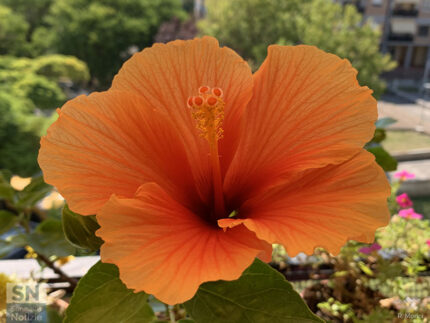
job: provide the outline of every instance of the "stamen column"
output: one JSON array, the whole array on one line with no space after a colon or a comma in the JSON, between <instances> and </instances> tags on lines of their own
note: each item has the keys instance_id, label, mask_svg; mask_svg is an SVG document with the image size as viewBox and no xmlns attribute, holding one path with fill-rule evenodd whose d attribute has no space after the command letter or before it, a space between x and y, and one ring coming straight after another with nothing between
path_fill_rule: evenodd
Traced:
<instances>
[{"instance_id":1,"label":"stamen column","mask_svg":"<svg viewBox=\"0 0 430 323\"><path fill-rule=\"evenodd\" d=\"M217 88L210 89L208 86L203 86L199 88L199 95L194 97L190 97L187 102L188 107L192 110L192 114L197 123L196 126L200 131L202 136L208 141L210 149L210 157L212 169L212 175L214 195L214 216L216 220L225 216L225 210L223 188L221 169L220 165L218 147L218 140L222 138L223 130L221 126L224 118L224 102L222 99L223 93L221 89Z\"/></svg>"}]
</instances>

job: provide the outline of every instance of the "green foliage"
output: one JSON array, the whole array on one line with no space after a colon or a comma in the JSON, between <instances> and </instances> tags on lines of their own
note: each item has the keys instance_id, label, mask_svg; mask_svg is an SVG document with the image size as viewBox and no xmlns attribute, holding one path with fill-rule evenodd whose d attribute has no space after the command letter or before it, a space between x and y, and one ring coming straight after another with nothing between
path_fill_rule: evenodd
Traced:
<instances>
[{"instance_id":1,"label":"green foliage","mask_svg":"<svg viewBox=\"0 0 430 323\"><path fill-rule=\"evenodd\" d=\"M0 0L0 5L6 6L10 8L15 12L23 16L30 26L32 30L43 23L43 18L53 1L54 0L42 0L32 1L30 4L28 0Z\"/></svg>"},{"instance_id":2,"label":"green foliage","mask_svg":"<svg viewBox=\"0 0 430 323\"><path fill-rule=\"evenodd\" d=\"M8 170L1 170L0 168L0 200L4 200L9 201L13 200L15 192L15 190L11 187L10 182L11 176L12 176L10 171Z\"/></svg>"},{"instance_id":3,"label":"green foliage","mask_svg":"<svg viewBox=\"0 0 430 323\"><path fill-rule=\"evenodd\" d=\"M83 216L74 212L70 210L67 204L63 207L62 217L63 229L67 240L73 245L79 248L87 249L92 250L98 250L103 242L103 240L95 235L95 231L100 228L95 216Z\"/></svg>"},{"instance_id":4,"label":"green foliage","mask_svg":"<svg viewBox=\"0 0 430 323\"><path fill-rule=\"evenodd\" d=\"M50 55L40 56L33 60L31 65L31 69L35 74L44 76L52 80L59 81L70 81L76 84L83 83L85 84L90 78L88 67L84 62L75 57L55 54L57 55Z\"/></svg>"},{"instance_id":5,"label":"green foliage","mask_svg":"<svg viewBox=\"0 0 430 323\"><path fill-rule=\"evenodd\" d=\"M383 55L379 52L380 32L372 28L370 24L361 24L362 17L353 6L342 7L340 4L324 0L297 0L287 1L265 0L208 0L206 4L208 9L207 17L199 25L201 33L215 36L224 44L236 50L256 67L265 59L267 46L273 44L289 45L302 43L315 46L344 58L349 59L354 67L359 71L358 78L361 85L366 85L373 89L375 97L379 97L386 85L378 76L383 72L388 71L395 67L395 64L388 55Z\"/></svg>"},{"instance_id":6,"label":"green foliage","mask_svg":"<svg viewBox=\"0 0 430 323\"><path fill-rule=\"evenodd\" d=\"M59 53L74 55L87 63L91 71L91 75L99 80L103 86L108 86L125 59L129 58L133 45L140 49L152 44L153 38L160 24L174 16L185 17L182 9L180 0L128 0L124 1L108 0L77 0L73 1L65 0L57 0L53 4L46 20L49 25L44 31L39 29L39 33L46 34L48 30L56 36L52 45Z\"/></svg>"},{"instance_id":7,"label":"green foliage","mask_svg":"<svg viewBox=\"0 0 430 323\"><path fill-rule=\"evenodd\" d=\"M80 281L74 293L66 313L65 323L70 323L77 322L81 323L106 322L128 322L130 323L151 322L155 319L154 314L147 302L147 296L144 292L135 293L124 285L119 278L119 272L115 265L97 262Z\"/></svg>"},{"instance_id":8,"label":"green foliage","mask_svg":"<svg viewBox=\"0 0 430 323\"><path fill-rule=\"evenodd\" d=\"M37 75L30 75L26 74L19 80L13 84L13 92L18 96L27 98L32 101L35 106L43 110L46 109L52 109L52 107L58 106L62 104L66 99L65 95L56 82L54 82L44 77Z\"/></svg>"},{"instance_id":9,"label":"green foliage","mask_svg":"<svg viewBox=\"0 0 430 323\"><path fill-rule=\"evenodd\" d=\"M393 171L397 169L397 160L394 158L383 148L382 143L386 138L386 130L385 128L394 123L397 122L395 119L389 118L381 118L375 122L376 129L375 130L374 136L370 142L366 144L365 148L375 156L375 161L386 171Z\"/></svg>"},{"instance_id":10,"label":"green foliage","mask_svg":"<svg viewBox=\"0 0 430 323\"><path fill-rule=\"evenodd\" d=\"M75 253L74 247L68 243L65 238L63 233L61 221L54 219L47 219L37 226L35 230L31 233L26 235L21 236L22 240L25 244L30 246L34 249L36 253L42 254L48 257L54 256L57 257L66 257Z\"/></svg>"},{"instance_id":11,"label":"green foliage","mask_svg":"<svg viewBox=\"0 0 430 323\"><path fill-rule=\"evenodd\" d=\"M385 84L379 79L379 75L394 68L395 64L388 55L384 55L379 52L379 44L381 35L380 31L374 29L369 23L361 25L362 16L356 10L354 6L348 5L343 8L338 4L333 2L322 0L315 0L304 6L304 9L307 14L299 17L298 24L298 28L299 38L302 43L314 45L324 50L335 54L343 58L348 58L353 66L359 71L358 78L360 84L369 86L374 92L375 97L379 97L385 89Z\"/></svg>"},{"instance_id":12,"label":"green foliage","mask_svg":"<svg viewBox=\"0 0 430 323\"><path fill-rule=\"evenodd\" d=\"M426 242L430 231L430 220L405 219L396 215L399 209L399 205L391 207L393 215L388 226L379 229L376 233L375 242L379 244L381 251L361 249L365 245L352 241L348 242L342 249L338 256L333 257L321 249L316 251L314 262L317 258L316 266L331 264L334 273L326 285L317 284L314 290L318 290L322 296L318 305L319 312L325 319L353 322L381 322L390 321L397 316L395 309L405 312L411 311L424 317L428 316L428 309L425 298L417 299L414 305L408 305L407 298L417 297L417 291L422 290L422 295L426 296L428 287L424 281L424 277L420 277L420 272L428 270L429 259L429 247ZM304 291L305 299L311 302L315 301L315 295L308 291ZM394 182L392 191L394 198L400 186L400 182ZM386 305L382 306L380 300L384 300ZM283 257L279 252L278 256Z\"/></svg>"},{"instance_id":13,"label":"green foliage","mask_svg":"<svg viewBox=\"0 0 430 323\"><path fill-rule=\"evenodd\" d=\"M0 2L0 55L10 54L12 55L16 55L22 52L26 45L26 35L29 28L29 25L21 15L17 14L7 7L2 5L2 2Z\"/></svg>"},{"instance_id":14,"label":"green foliage","mask_svg":"<svg viewBox=\"0 0 430 323\"><path fill-rule=\"evenodd\" d=\"M8 211L4 210L0 210L0 234L2 234L8 231L16 225L18 220L16 216L12 213Z\"/></svg>"},{"instance_id":15,"label":"green foliage","mask_svg":"<svg viewBox=\"0 0 430 323\"><path fill-rule=\"evenodd\" d=\"M0 171L0 206L7 207L0 211L0 234L13 228L17 229L15 233L0 241L0 257L4 256L17 247L31 246L35 252L48 258L55 259L75 254L76 250L65 238L60 217L53 213L41 210L38 204L46 195L52 191L52 187L44 182L41 176L34 177L29 184L20 190L15 189L10 185L11 175L10 171ZM33 221L37 218L40 222L35 229L32 229L29 222L31 218Z\"/></svg>"},{"instance_id":16,"label":"green foliage","mask_svg":"<svg viewBox=\"0 0 430 323\"><path fill-rule=\"evenodd\" d=\"M60 80L77 83L83 83L89 79L88 69L84 63L73 57L58 55L46 55L34 59L26 58L18 58L10 56L0 56L0 113L2 117L0 121L0 168L6 168L22 176L30 176L39 171L36 159L39 147L40 136L44 134L47 128L57 116L55 115L49 116L54 108L58 107L66 101L66 94L59 85ZM48 111L41 114L40 110Z\"/></svg>"},{"instance_id":17,"label":"green foliage","mask_svg":"<svg viewBox=\"0 0 430 323\"><path fill-rule=\"evenodd\" d=\"M40 56L34 59L28 58L18 58L11 56L0 56L0 86L6 86L10 83L16 83L26 75L33 75L43 77L52 81L67 81L75 83L84 83L88 81L90 77L88 68L85 63L72 56L59 55L50 55Z\"/></svg>"},{"instance_id":18,"label":"green foliage","mask_svg":"<svg viewBox=\"0 0 430 323\"><path fill-rule=\"evenodd\" d=\"M45 26L44 21L46 15L53 1L54 0L39 0L35 1L21 0L0 0L0 6L6 8L12 13L13 17L9 16L4 20L0 18L0 26L3 20L8 28L0 27L0 33L2 29L9 39L13 38L17 39L11 47L6 47L6 51L0 54L6 54L20 56L28 56L33 57L42 54L48 49L49 39L52 39L52 32L44 36L43 38L39 36L35 37L35 35L40 35L39 28Z\"/></svg>"},{"instance_id":19,"label":"green foliage","mask_svg":"<svg viewBox=\"0 0 430 323\"><path fill-rule=\"evenodd\" d=\"M343 322L353 319L351 318L355 318L355 314L350 304L343 304L333 298L328 298L327 302L323 302L318 304L318 308L322 310L327 312L333 316L339 319Z\"/></svg>"},{"instance_id":20,"label":"green foliage","mask_svg":"<svg viewBox=\"0 0 430 323\"><path fill-rule=\"evenodd\" d=\"M239 0L235 1L223 0L207 0L205 3L207 7L207 15L205 19L199 22L199 28L203 34L212 35L219 39L221 43L234 49L245 58L252 60L252 63L259 65L264 59L266 55L267 46L281 42L295 43L297 39L297 25L295 21L295 17L303 6L302 4L303 0L278 1L276 0Z\"/></svg>"},{"instance_id":21,"label":"green foliage","mask_svg":"<svg viewBox=\"0 0 430 323\"><path fill-rule=\"evenodd\" d=\"M193 299L184 304L188 312L197 323L210 322L216 323L229 322L324 322L313 314L292 287L281 274L257 258L252 265L246 270L238 280L210 282L202 284Z\"/></svg>"},{"instance_id":22,"label":"green foliage","mask_svg":"<svg viewBox=\"0 0 430 323\"><path fill-rule=\"evenodd\" d=\"M0 122L0 168L6 168L17 174L24 176L28 176L36 173L39 169L36 161L39 143L39 136L33 132L27 130L36 117L30 118L26 118L23 110L31 103L24 98L14 97L12 94L0 91Z\"/></svg>"},{"instance_id":23,"label":"green foliage","mask_svg":"<svg viewBox=\"0 0 430 323\"><path fill-rule=\"evenodd\" d=\"M396 250L402 251L403 257L402 263L405 267L408 274L415 274L422 270L427 269L420 265L428 253L429 247L425 241L429 239L428 234L430 231L430 221L428 220L407 219L396 216L394 216L391 221L389 226L377 232L377 238L382 247L389 248L393 248Z\"/></svg>"},{"instance_id":24,"label":"green foliage","mask_svg":"<svg viewBox=\"0 0 430 323\"><path fill-rule=\"evenodd\" d=\"M378 146L374 147L370 147L366 149L373 154L374 154L376 162L386 171L393 171L397 169L397 160L395 159L386 151L381 146Z\"/></svg>"},{"instance_id":25,"label":"green foliage","mask_svg":"<svg viewBox=\"0 0 430 323\"><path fill-rule=\"evenodd\" d=\"M386 118L382 118L378 119L375 125L377 128L378 129L384 129L389 126L397 122L397 120L389 117L384 117Z\"/></svg>"},{"instance_id":26,"label":"green foliage","mask_svg":"<svg viewBox=\"0 0 430 323\"><path fill-rule=\"evenodd\" d=\"M33 207L50 192L52 191L52 187L44 182L44 178L40 175L32 178L30 184L26 186L23 190L16 193L17 197L15 201L16 206L20 208L24 208Z\"/></svg>"}]
</instances>

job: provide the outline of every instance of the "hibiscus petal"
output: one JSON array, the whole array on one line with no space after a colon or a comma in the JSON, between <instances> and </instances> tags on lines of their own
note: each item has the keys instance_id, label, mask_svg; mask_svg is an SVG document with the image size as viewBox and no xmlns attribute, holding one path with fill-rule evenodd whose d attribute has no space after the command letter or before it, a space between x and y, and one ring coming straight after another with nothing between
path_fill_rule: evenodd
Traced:
<instances>
[{"instance_id":1,"label":"hibiscus petal","mask_svg":"<svg viewBox=\"0 0 430 323\"><path fill-rule=\"evenodd\" d=\"M42 138L39 156L39 162L47 182L55 186L68 202L71 209L76 212L87 215L96 213L113 193L123 196L133 197L138 187L149 180L163 185L170 193L187 205L193 204L198 195L192 180L192 175L183 144L178 137L165 115L149 106L138 96L127 92L109 91L101 93L94 93L88 96L80 96L66 103L59 112L59 118L49 129L46 137Z\"/></svg>"},{"instance_id":2,"label":"hibiscus petal","mask_svg":"<svg viewBox=\"0 0 430 323\"><path fill-rule=\"evenodd\" d=\"M348 239L357 238L365 242L373 240L374 232L377 228L388 224L390 216L387 205L387 198L390 194L390 187L383 171L374 161L374 156L365 151L363 151L351 159L339 165L332 165L303 172L292 177L289 183L271 190L246 202L238 212L241 219L224 219L217 221L222 228L233 228L239 224L243 224L249 229L255 232L258 238L265 240L270 243L280 243L285 247L289 255L293 256L300 252L312 254L315 247L323 247L334 254L338 253Z\"/></svg>"},{"instance_id":3,"label":"hibiscus petal","mask_svg":"<svg viewBox=\"0 0 430 323\"><path fill-rule=\"evenodd\" d=\"M225 189L232 196L239 193L242 197L257 188L263 189L265 184L281 179L286 172L321 167L331 164L338 164L352 157L371 139L375 128L374 123L377 118L376 100L371 96L372 91L365 87L360 87L356 79L356 71L349 62L311 46L275 46L269 46L267 58L259 70L254 75L254 95L243 115L243 129L237 153L226 176Z\"/></svg>"},{"instance_id":4,"label":"hibiscus petal","mask_svg":"<svg viewBox=\"0 0 430 323\"><path fill-rule=\"evenodd\" d=\"M262 250L271 250L271 246L255 237L255 235L243 226L224 231L205 222L173 199L159 185L148 183L140 187L134 199L123 199L113 196L96 217L102 227L96 232L105 242L101 248L101 258L103 262L114 263L119 267L121 280L131 289L152 294L165 303L172 304L183 302L193 297L200 284L207 281L224 280L233 280L239 278L244 269L248 267Z\"/></svg>"},{"instance_id":5,"label":"hibiscus petal","mask_svg":"<svg viewBox=\"0 0 430 323\"><path fill-rule=\"evenodd\" d=\"M198 95L197 91L200 86L220 87L223 91L225 106L225 118L223 124L224 138L219 141L220 162L223 172L230 162L237 145L239 132L238 123L244 109L251 98L253 82L251 71L247 63L231 49L225 47L220 48L217 39L210 37L185 41L178 40L165 44L157 44L138 53L125 63L113 81L112 88L131 91L139 94L152 106L164 111L171 116L172 122L178 133L183 139L189 152L196 164L193 170L200 188L207 196L207 180L209 171L208 164L208 143L200 137L193 119L186 103L189 96Z\"/></svg>"}]
</instances>

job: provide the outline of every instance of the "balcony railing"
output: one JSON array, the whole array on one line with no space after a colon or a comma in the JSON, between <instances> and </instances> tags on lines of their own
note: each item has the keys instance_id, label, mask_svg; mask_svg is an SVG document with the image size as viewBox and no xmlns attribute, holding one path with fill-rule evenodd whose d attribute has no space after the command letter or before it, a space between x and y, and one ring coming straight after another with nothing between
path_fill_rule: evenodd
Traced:
<instances>
[{"instance_id":1,"label":"balcony railing","mask_svg":"<svg viewBox=\"0 0 430 323\"><path fill-rule=\"evenodd\" d=\"M413 41L414 37L412 34L402 34L390 33L388 37L388 40L391 41Z\"/></svg>"},{"instance_id":2,"label":"balcony railing","mask_svg":"<svg viewBox=\"0 0 430 323\"><path fill-rule=\"evenodd\" d=\"M394 8L392 11L392 16L410 17L417 17L418 15L418 10L416 9L398 9Z\"/></svg>"}]
</instances>

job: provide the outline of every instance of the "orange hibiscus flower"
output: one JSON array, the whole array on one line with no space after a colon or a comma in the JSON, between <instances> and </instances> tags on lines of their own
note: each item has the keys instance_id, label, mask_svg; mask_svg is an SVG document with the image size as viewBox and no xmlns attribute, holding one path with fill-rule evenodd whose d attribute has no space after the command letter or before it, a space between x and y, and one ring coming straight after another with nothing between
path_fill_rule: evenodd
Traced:
<instances>
[{"instance_id":1,"label":"orange hibiscus flower","mask_svg":"<svg viewBox=\"0 0 430 323\"><path fill-rule=\"evenodd\" d=\"M59 117L42 140L39 161L47 182L55 185L68 202L71 210L85 215L96 214L101 227L97 233L104 241L101 250L101 261L117 264L122 281L130 288L153 294L162 301L171 304L186 301L193 296L201 283L208 281L237 279L257 256L270 260L272 243L281 243L292 257L301 251L311 254L318 245L336 254L350 237L370 243L376 228L387 224L389 217L386 200L390 192L386 177L371 155L361 147L372 137L377 116L376 103L368 87L359 87L355 71L348 62L311 46L269 46L267 59L253 76L245 61L229 48L220 48L216 39L205 37L200 39L157 44L136 54L124 64L108 91L75 98L65 104L59 112Z\"/></svg>"}]
</instances>

